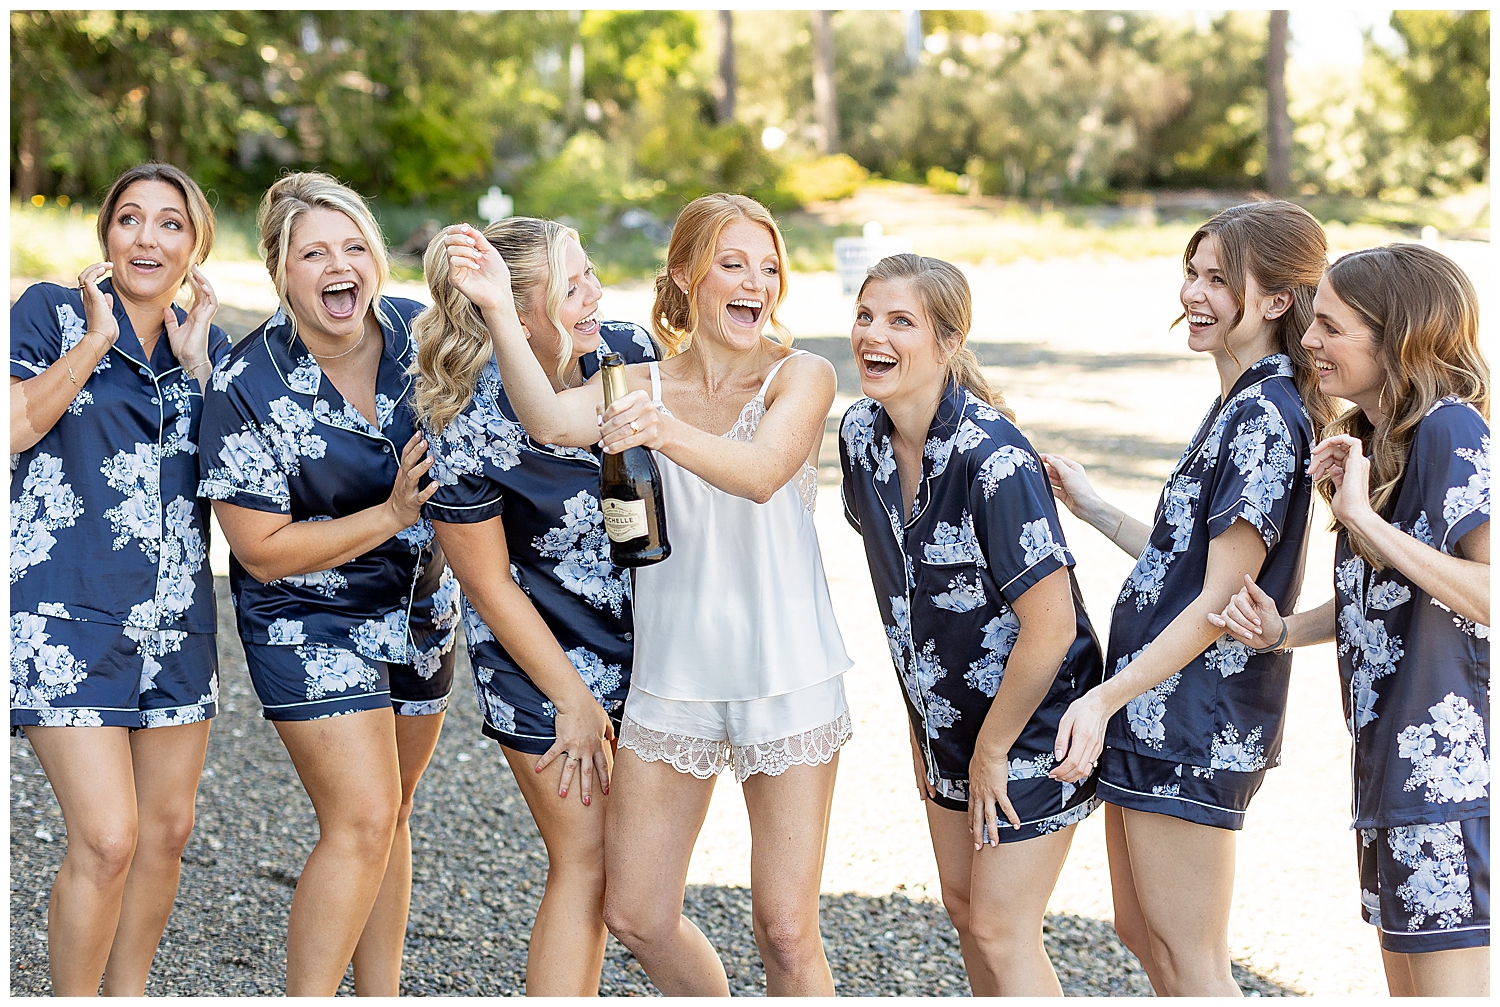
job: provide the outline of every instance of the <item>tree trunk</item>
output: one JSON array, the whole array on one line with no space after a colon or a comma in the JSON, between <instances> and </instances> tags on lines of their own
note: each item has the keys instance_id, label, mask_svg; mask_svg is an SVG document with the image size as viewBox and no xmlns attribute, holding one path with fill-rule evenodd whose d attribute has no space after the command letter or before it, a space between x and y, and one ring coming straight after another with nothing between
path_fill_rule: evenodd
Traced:
<instances>
[{"instance_id":1,"label":"tree trunk","mask_svg":"<svg viewBox=\"0 0 1500 1007\"><path fill-rule=\"evenodd\" d=\"M1267 144L1266 185L1270 194L1280 197L1288 195L1291 190L1291 123L1288 111L1285 81L1285 70L1288 36L1288 11L1277 10L1270 13L1266 60L1267 124Z\"/></svg>"},{"instance_id":2,"label":"tree trunk","mask_svg":"<svg viewBox=\"0 0 1500 1007\"><path fill-rule=\"evenodd\" d=\"M923 45L923 35L920 10L903 10L902 15L905 38L905 53L908 67L914 67L918 65Z\"/></svg>"},{"instance_id":3,"label":"tree trunk","mask_svg":"<svg viewBox=\"0 0 1500 1007\"><path fill-rule=\"evenodd\" d=\"M21 202L28 202L38 191L38 161L39 157L36 121L38 114L37 101L34 92L28 90L23 94L21 104L21 120L18 152L17 194Z\"/></svg>"},{"instance_id":4,"label":"tree trunk","mask_svg":"<svg viewBox=\"0 0 1500 1007\"><path fill-rule=\"evenodd\" d=\"M583 110L583 99L585 79L585 52L581 38L578 34L582 10L571 10L570 15L574 33L569 55L569 91L567 113L570 119L576 120Z\"/></svg>"},{"instance_id":5,"label":"tree trunk","mask_svg":"<svg viewBox=\"0 0 1500 1007\"><path fill-rule=\"evenodd\" d=\"M737 81L736 76L733 34L733 10L719 10L719 35L720 47L719 70L719 92L717 96L717 121L723 123L733 121L735 114Z\"/></svg>"},{"instance_id":6,"label":"tree trunk","mask_svg":"<svg viewBox=\"0 0 1500 1007\"><path fill-rule=\"evenodd\" d=\"M837 153L840 149L835 77L833 35L830 23L830 11L810 11L813 42L813 79L815 112L821 135L820 150L824 155Z\"/></svg>"}]
</instances>

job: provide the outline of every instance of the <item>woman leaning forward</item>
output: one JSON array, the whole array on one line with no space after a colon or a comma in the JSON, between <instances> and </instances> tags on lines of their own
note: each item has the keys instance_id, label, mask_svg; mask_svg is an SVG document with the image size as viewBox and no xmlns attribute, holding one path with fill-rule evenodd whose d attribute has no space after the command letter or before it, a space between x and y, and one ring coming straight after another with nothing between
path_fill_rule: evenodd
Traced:
<instances>
[{"instance_id":1,"label":"woman leaning forward","mask_svg":"<svg viewBox=\"0 0 1500 1007\"><path fill-rule=\"evenodd\" d=\"M433 451L436 492L425 507L462 588L466 635L485 735L496 740L522 791L548 851L546 886L527 948L527 995L597 996L607 933L603 920L605 817L611 764L632 666L632 616L628 572L612 565L599 503L600 459L597 450L541 444L528 437L510 405L480 312L450 281L447 247L435 240L423 264L435 304L413 323L419 346L415 404ZM580 385L598 370L603 353L618 352L632 363L657 356L649 335L633 324L599 320L601 288L575 230L558 223L521 217L492 224L482 232L511 268L516 310L533 352L557 389Z\"/></svg>"},{"instance_id":2,"label":"woman leaning forward","mask_svg":"<svg viewBox=\"0 0 1500 1007\"><path fill-rule=\"evenodd\" d=\"M1042 463L964 344L973 317L968 283L957 268L940 260L903 254L880 260L863 283L856 304L852 343L866 397L848 408L840 427L845 515L862 537L895 668L905 693L918 789L924 799L946 907L958 934L970 985L975 995L1062 995L1042 943L1042 919L1077 824L1098 806L1093 777L1067 783L1049 777L1058 723L1071 702L1101 680L1102 656L1073 579L1069 553Z\"/></svg>"}]
</instances>

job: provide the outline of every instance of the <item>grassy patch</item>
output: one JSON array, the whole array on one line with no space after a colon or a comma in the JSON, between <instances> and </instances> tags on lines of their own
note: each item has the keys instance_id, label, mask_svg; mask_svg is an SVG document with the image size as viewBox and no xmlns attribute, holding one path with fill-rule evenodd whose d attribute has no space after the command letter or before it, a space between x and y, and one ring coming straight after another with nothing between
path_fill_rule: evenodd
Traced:
<instances>
[{"instance_id":1,"label":"grassy patch","mask_svg":"<svg viewBox=\"0 0 1500 1007\"><path fill-rule=\"evenodd\" d=\"M13 275L40 278L68 285L76 283L77 274L90 264L101 260L95 230L97 214L76 204L65 210L54 206L40 207L12 202L11 207L11 271Z\"/></svg>"},{"instance_id":2,"label":"grassy patch","mask_svg":"<svg viewBox=\"0 0 1500 1007\"><path fill-rule=\"evenodd\" d=\"M833 239L860 234L863 216L885 220L887 233L911 237L916 252L961 262L1001 264L1018 260L1091 255L1133 258L1180 254L1190 234L1212 211L1107 205L1048 206L1011 201L986 201L982 206L913 186L895 186L875 180L852 199L779 215L792 269L805 272L833 270ZM1332 254L1394 241L1412 240L1429 224L1444 232L1465 235L1489 225L1486 200L1397 202L1308 196L1299 201L1325 224ZM12 274L72 283L79 270L98 259L94 209L75 204L67 208L11 203ZM603 283L650 278L664 263L666 247L643 232L609 224L583 236ZM221 209L217 219L215 259L232 262L257 259L257 236L253 213ZM399 249L430 221L451 223L431 208L373 204L372 208L392 249ZM419 253L393 257L392 274L401 280L422 280ZM899 202L882 202L883 185Z\"/></svg>"}]
</instances>

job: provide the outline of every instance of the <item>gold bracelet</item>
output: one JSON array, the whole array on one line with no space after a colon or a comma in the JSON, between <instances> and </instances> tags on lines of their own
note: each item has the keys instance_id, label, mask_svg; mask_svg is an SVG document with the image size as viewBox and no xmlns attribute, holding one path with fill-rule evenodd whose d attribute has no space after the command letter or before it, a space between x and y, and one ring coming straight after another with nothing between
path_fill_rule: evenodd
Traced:
<instances>
[{"instance_id":1,"label":"gold bracelet","mask_svg":"<svg viewBox=\"0 0 1500 1007\"><path fill-rule=\"evenodd\" d=\"M1114 531L1110 537L1113 540L1117 540L1119 532L1122 530L1124 517L1126 516L1122 509L1120 518Z\"/></svg>"},{"instance_id":2,"label":"gold bracelet","mask_svg":"<svg viewBox=\"0 0 1500 1007\"><path fill-rule=\"evenodd\" d=\"M72 367L71 362L68 356L68 349L63 349L62 358L68 369L68 375L71 383L77 388L81 388L76 379L76 376Z\"/></svg>"},{"instance_id":3,"label":"gold bracelet","mask_svg":"<svg viewBox=\"0 0 1500 1007\"><path fill-rule=\"evenodd\" d=\"M193 373L198 369L206 365L211 365L211 361L206 358L193 366L184 368L185 373L191 378Z\"/></svg>"}]
</instances>

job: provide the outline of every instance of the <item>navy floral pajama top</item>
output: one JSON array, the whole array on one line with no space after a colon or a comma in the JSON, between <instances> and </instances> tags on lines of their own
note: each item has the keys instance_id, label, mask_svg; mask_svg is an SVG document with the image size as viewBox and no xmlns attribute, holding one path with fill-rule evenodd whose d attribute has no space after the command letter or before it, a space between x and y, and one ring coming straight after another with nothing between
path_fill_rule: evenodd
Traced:
<instances>
[{"instance_id":1,"label":"navy floral pajama top","mask_svg":"<svg viewBox=\"0 0 1500 1007\"><path fill-rule=\"evenodd\" d=\"M1113 610L1105 668L1107 678L1123 670L1202 592L1211 541L1242 518L1259 531L1268 551L1256 581L1285 614L1294 609L1301 586L1313 488L1307 471L1313 439L1312 426L1294 382L1290 358L1279 353L1262 359L1242 373L1225 402L1215 401L1163 488L1149 541L1124 585ZM1256 655L1226 633L1178 672L1131 701L1111 719L1105 736L1108 747L1201 769L1251 773L1279 764L1291 664L1290 653Z\"/></svg>"},{"instance_id":2,"label":"navy floral pajama top","mask_svg":"<svg viewBox=\"0 0 1500 1007\"><path fill-rule=\"evenodd\" d=\"M479 523L503 514L511 577L526 594L594 696L617 718L627 693L633 653L629 571L612 566L599 503L600 457L596 449L561 447L537 443L526 434L504 392L497 364L492 359L481 373L473 399L438 435L428 434L435 462L431 473L440 486L424 510L430 519L453 524ZM463 616L476 689L487 728L501 737L547 740L554 713L465 597ZM597 371L605 353L619 352L629 364L656 359L655 345L641 327L626 322L602 322L599 352L580 361L586 376ZM524 707L537 702L545 709L532 711Z\"/></svg>"},{"instance_id":3,"label":"navy floral pajama top","mask_svg":"<svg viewBox=\"0 0 1500 1007\"><path fill-rule=\"evenodd\" d=\"M376 378L377 425L372 425L327 379L281 310L234 347L232 355L214 370L208 391L200 453L201 493L207 498L266 512L290 515L294 521L332 520L386 501L398 473L400 453L417 428L408 400L413 379L408 372L417 355L409 324L424 306L412 300L382 297L375 309L385 343ZM310 643L350 649L371 660L434 669L453 642L458 620L458 587L435 541L430 522L423 518L376 548L333 569L290 576L262 585L232 556L230 576L240 635L247 644L295 647Z\"/></svg>"},{"instance_id":4,"label":"navy floral pajama top","mask_svg":"<svg viewBox=\"0 0 1500 1007\"><path fill-rule=\"evenodd\" d=\"M1340 532L1335 558L1337 640L1346 720L1353 737L1353 825L1362 829L1438 823L1488 816L1489 629L1453 613L1393 567L1375 571L1350 549L1347 532ZM1451 556L1463 536L1490 521L1489 425L1472 405L1450 398L1438 401L1418 426L1412 441L1404 477L1386 517L1400 530Z\"/></svg>"},{"instance_id":5,"label":"navy floral pajama top","mask_svg":"<svg viewBox=\"0 0 1500 1007\"><path fill-rule=\"evenodd\" d=\"M939 804L957 811L967 807L969 765L980 729L999 688L1021 626L1011 604L1049 574L1073 566L1044 469L1028 441L1003 414L950 381L930 428L922 462L922 477L910 516L904 520L889 416L875 400L861 399L845 411L840 440L845 517L863 538L879 608L915 735L921 743L928 781L937 788ZM1070 703L1101 681L1101 654L1075 584L1076 633L1050 690L1011 748L1008 795L1029 833L1055 831L1085 817L1095 806L1093 777L1072 785L1049 778L1058 723Z\"/></svg>"}]
</instances>

